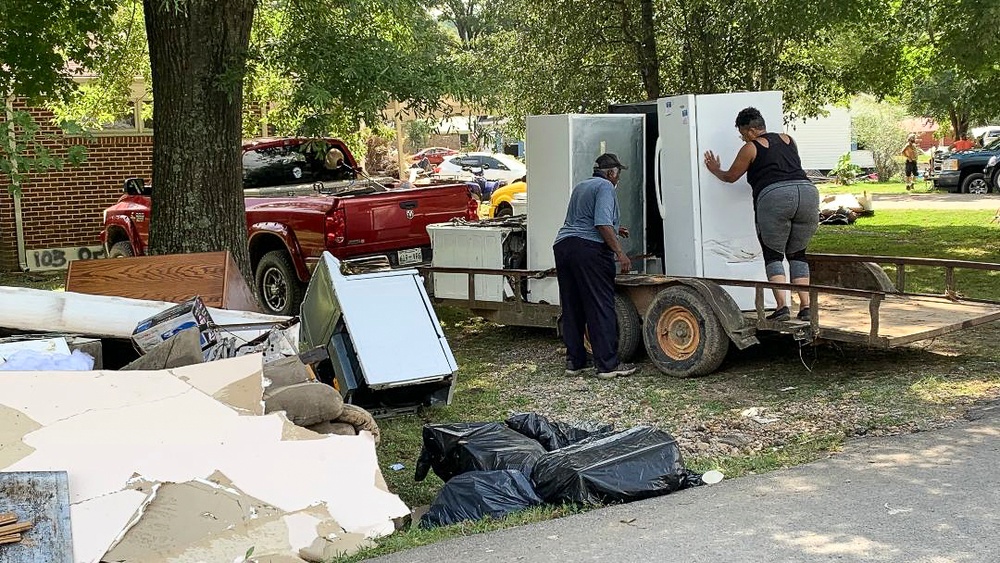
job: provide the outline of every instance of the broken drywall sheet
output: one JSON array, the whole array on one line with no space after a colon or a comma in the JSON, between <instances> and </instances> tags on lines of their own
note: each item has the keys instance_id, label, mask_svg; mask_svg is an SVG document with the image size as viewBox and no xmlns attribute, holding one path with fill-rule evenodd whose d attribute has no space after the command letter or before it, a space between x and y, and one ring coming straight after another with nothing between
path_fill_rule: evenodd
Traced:
<instances>
[{"instance_id":1,"label":"broken drywall sheet","mask_svg":"<svg viewBox=\"0 0 1000 563\"><path fill-rule=\"evenodd\" d=\"M342 538L334 547L348 552L360 539L394 532L392 519L409 513L399 498L377 487L378 464L374 441L367 432L357 436L322 436L308 431L290 433L285 415L251 416L238 412L255 388L258 402L262 392L260 356L230 359L169 371L143 372L9 373L0 378L0 422L20 420L20 427L4 427L3 441L21 443L6 470L66 470L70 477L71 501L85 524L96 531L80 531L82 554L98 551L111 539L128 536L129 520L138 526L158 511L154 488L135 484L203 482L208 475L218 484L276 509L273 523L258 514L247 526L245 538L269 537L275 553L287 558L317 543L319 525L306 526L301 519L281 520L286 515L323 509L323 516L315 516L318 522L334 520ZM243 554L248 547L233 528L204 540L228 547L243 546L227 559ZM232 407L209 395L232 389L235 384L241 392L227 393L224 399L234 403ZM89 522L96 513L106 513L104 524ZM329 551L330 546L320 541L319 547Z\"/></svg>"},{"instance_id":2,"label":"broken drywall sheet","mask_svg":"<svg viewBox=\"0 0 1000 563\"><path fill-rule=\"evenodd\" d=\"M124 490L71 505L70 512L75 561L88 562L96 561L101 558L146 503L151 494L133 490Z\"/></svg>"},{"instance_id":3,"label":"broken drywall sheet","mask_svg":"<svg viewBox=\"0 0 1000 563\"><path fill-rule=\"evenodd\" d=\"M146 561L163 560L183 553L190 547L237 526L245 527L254 518L272 518L282 514L277 509L228 487L224 487L206 480L182 483L165 483L158 486L155 496L143 510L142 517L124 534L122 538L107 554L105 558L112 561Z\"/></svg>"},{"instance_id":4,"label":"broken drywall sheet","mask_svg":"<svg viewBox=\"0 0 1000 563\"><path fill-rule=\"evenodd\" d=\"M22 412L0 403L0 471L32 453L35 449L23 442L24 436L43 427L38 423Z\"/></svg>"},{"instance_id":5,"label":"broken drywall sheet","mask_svg":"<svg viewBox=\"0 0 1000 563\"><path fill-rule=\"evenodd\" d=\"M264 414L263 391L263 357L260 353L228 359L222 369L206 369L200 364L170 370L174 376L221 402L241 412L260 416Z\"/></svg>"}]
</instances>

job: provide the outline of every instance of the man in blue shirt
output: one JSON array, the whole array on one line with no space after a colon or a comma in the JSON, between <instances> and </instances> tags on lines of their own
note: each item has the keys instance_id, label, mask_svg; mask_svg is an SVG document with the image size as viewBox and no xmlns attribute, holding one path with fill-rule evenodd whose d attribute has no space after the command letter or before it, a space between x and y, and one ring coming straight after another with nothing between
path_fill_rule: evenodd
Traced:
<instances>
[{"instance_id":1,"label":"man in blue shirt","mask_svg":"<svg viewBox=\"0 0 1000 563\"><path fill-rule=\"evenodd\" d=\"M567 375L581 375L588 366L584 340L585 329L590 339L598 378L609 379L634 373L637 368L619 362L617 351L618 341L618 326L614 308L615 278L617 272L627 273L631 268L631 261L620 245L618 237L629 237L628 229L619 225L620 215L616 189L622 170L627 169L614 153L606 153L597 158L593 176L576 185L572 191L564 224L558 232L553 246L561 301L563 338L567 348Z\"/></svg>"}]
</instances>

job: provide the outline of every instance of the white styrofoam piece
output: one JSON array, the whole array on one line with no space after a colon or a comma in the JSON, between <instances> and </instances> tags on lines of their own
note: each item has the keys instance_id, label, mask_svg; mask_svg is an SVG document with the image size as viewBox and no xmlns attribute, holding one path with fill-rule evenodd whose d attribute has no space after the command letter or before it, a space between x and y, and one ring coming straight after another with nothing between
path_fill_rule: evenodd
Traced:
<instances>
[{"instance_id":1,"label":"white styrofoam piece","mask_svg":"<svg viewBox=\"0 0 1000 563\"><path fill-rule=\"evenodd\" d=\"M339 261L327 252L323 253L319 267L327 270L366 381L372 387L439 379L457 372L457 365L419 276L415 270L384 272L353 276L341 275Z\"/></svg>"},{"instance_id":2,"label":"white styrofoam piece","mask_svg":"<svg viewBox=\"0 0 1000 563\"><path fill-rule=\"evenodd\" d=\"M134 299L0 286L0 327L36 332L63 332L90 336L128 339L138 323L176 304L164 302ZM289 318L250 312L208 308L214 322L219 325L247 323L279 323ZM233 333L241 339L250 340L264 333L260 330L248 330Z\"/></svg>"},{"instance_id":3,"label":"white styrofoam piece","mask_svg":"<svg viewBox=\"0 0 1000 563\"><path fill-rule=\"evenodd\" d=\"M147 501L149 494L133 490L121 490L116 492L79 503L71 504L70 511L74 555L75 561L88 562L98 561L105 554L133 517Z\"/></svg>"}]
</instances>

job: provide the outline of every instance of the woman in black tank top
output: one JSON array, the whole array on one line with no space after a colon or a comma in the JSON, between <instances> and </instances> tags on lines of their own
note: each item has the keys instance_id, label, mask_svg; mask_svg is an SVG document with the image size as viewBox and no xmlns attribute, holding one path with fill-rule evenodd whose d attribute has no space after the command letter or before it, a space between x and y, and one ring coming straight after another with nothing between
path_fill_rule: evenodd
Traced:
<instances>
[{"instance_id":1,"label":"woman in black tank top","mask_svg":"<svg viewBox=\"0 0 1000 563\"><path fill-rule=\"evenodd\" d=\"M705 165L710 172L724 182L735 183L745 174L752 191L756 226L768 279L773 282L783 283L787 281L783 262L787 256L792 284L809 285L809 268L805 258L807 246L818 227L819 200L818 191L808 178L802 167L795 143L788 135L768 132L762 114L753 107L742 110L737 116L736 126L744 143L729 170L723 170L718 156L711 151L707 151L704 156ZM790 316L784 291L774 290L776 310L766 318L772 320L787 320ZM810 305L808 292L800 290L798 319L810 320Z\"/></svg>"}]
</instances>

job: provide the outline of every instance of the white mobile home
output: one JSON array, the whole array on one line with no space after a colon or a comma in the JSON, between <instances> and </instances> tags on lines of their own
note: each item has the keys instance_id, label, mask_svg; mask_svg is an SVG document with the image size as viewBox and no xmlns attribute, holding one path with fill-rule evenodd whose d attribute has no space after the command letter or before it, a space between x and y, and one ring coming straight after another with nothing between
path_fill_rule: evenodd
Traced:
<instances>
[{"instance_id":1,"label":"white mobile home","mask_svg":"<svg viewBox=\"0 0 1000 563\"><path fill-rule=\"evenodd\" d=\"M826 172L836 168L839 158L846 153L851 152L852 142L851 116L847 108L832 106L826 108L828 115L814 118L792 120L785 125L785 132L792 136L797 144L803 167L807 170L817 170Z\"/></svg>"}]
</instances>

